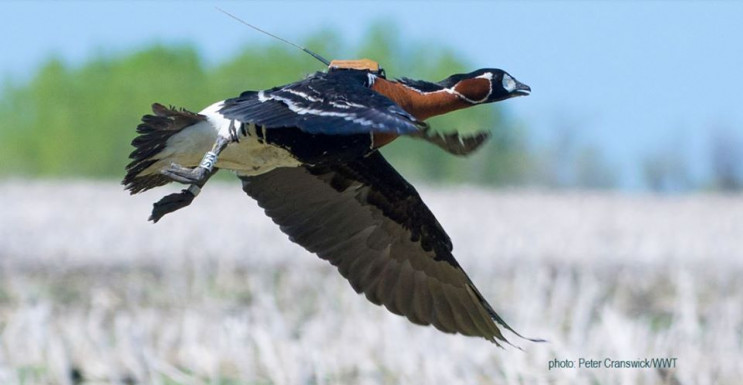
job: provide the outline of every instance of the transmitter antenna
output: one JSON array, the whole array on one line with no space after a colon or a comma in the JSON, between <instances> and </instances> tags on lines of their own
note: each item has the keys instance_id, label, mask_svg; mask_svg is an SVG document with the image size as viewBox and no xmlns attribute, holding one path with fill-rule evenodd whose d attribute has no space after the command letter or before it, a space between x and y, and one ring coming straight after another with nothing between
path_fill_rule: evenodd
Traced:
<instances>
[{"instance_id":1,"label":"transmitter antenna","mask_svg":"<svg viewBox=\"0 0 743 385\"><path fill-rule=\"evenodd\" d=\"M330 66L330 61L304 47L298 45L280 37L268 32L249 23L220 8L215 6L216 9L221 12L239 22L253 29L279 40L303 51L307 53L327 66Z\"/></svg>"}]
</instances>

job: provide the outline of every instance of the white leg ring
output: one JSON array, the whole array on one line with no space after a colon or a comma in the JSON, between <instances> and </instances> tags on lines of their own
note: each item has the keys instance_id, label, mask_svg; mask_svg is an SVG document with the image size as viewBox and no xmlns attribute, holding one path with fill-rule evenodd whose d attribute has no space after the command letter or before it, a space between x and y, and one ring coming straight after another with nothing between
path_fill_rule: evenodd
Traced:
<instances>
[{"instance_id":1,"label":"white leg ring","mask_svg":"<svg viewBox=\"0 0 743 385\"><path fill-rule=\"evenodd\" d=\"M213 168L218 156L215 152L212 151L208 151L204 156L199 165L199 167L206 169L208 171L212 171Z\"/></svg>"},{"instance_id":2,"label":"white leg ring","mask_svg":"<svg viewBox=\"0 0 743 385\"><path fill-rule=\"evenodd\" d=\"M201 188L195 184L190 184L187 190L188 191L195 197L198 196L201 190Z\"/></svg>"}]
</instances>

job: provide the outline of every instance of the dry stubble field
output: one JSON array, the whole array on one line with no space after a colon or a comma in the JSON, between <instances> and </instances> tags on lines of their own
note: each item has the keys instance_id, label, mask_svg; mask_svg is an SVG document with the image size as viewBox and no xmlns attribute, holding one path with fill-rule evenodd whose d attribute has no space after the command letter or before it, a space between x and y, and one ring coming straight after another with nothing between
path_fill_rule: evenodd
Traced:
<instances>
[{"instance_id":1,"label":"dry stubble field","mask_svg":"<svg viewBox=\"0 0 743 385\"><path fill-rule=\"evenodd\" d=\"M425 188L420 192L454 240L456 257L498 312L518 331L527 336L548 339L547 343L532 343L507 334L516 347L498 348L484 340L443 334L431 328L415 326L358 296L330 265L289 242L236 183L210 183L193 205L153 225L146 221L151 203L172 189L130 198L116 183L0 181L0 384L593 384L739 384L743 374L743 196L695 195L675 197L627 196L604 193L551 193L515 190L490 191L471 188L441 189ZM676 358L675 368L605 368L605 362L646 360L654 358ZM580 358L601 361L602 368L578 368ZM576 367L548 369L555 361Z\"/></svg>"}]
</instances>

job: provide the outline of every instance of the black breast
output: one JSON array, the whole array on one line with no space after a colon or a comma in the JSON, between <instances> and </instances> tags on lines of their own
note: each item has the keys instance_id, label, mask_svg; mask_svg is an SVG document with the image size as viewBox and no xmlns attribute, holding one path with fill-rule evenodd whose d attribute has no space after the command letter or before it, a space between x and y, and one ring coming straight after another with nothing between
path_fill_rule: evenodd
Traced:
<instances>
[{"instance_id":1,"label":"black breast","mask_svg":"<svg viewBox=\"0 0 743 385\"><path fill-rule=\"evenodd\" d=\"M269 130L257 130L258 139L270 144L283 148L291 152L296 159L303 163L310 164L319 164L329 162L344 162L360 158L372 152L371 134L332 135L312 134L293 128L273 128Z\"/></svg>"}]
</instances>

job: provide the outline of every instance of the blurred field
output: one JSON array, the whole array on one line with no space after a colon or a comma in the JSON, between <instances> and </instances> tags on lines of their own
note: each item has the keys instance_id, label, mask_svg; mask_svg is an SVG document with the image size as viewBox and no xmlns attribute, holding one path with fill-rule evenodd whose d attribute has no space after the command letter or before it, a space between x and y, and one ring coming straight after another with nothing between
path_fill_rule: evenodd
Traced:
<instances>
[{"instance_id":1,"label":"blurred field","mask_svg":"<svg viewBox=\"0 0 743 385\"><path fill-rule=\"evenodd\" d=\"M580 193L546 193L525 191L423 188L422 195L454 240L456 257L500 314L522 335L548 339L548 343L532 343L507 334L516 347L498 348L488 342L415 326L358 296L332 266L292 244L235 183L210 183L193 205L153 225L146 221L151 205L169 189L130 198L116 183L0 181L0 384L416 384L739 384L743 371L743 196L707 195L667 197ZM676 369L547 369L551 360L597 359L630 360L677 357Z\"/></svg>"}]
</instances>

